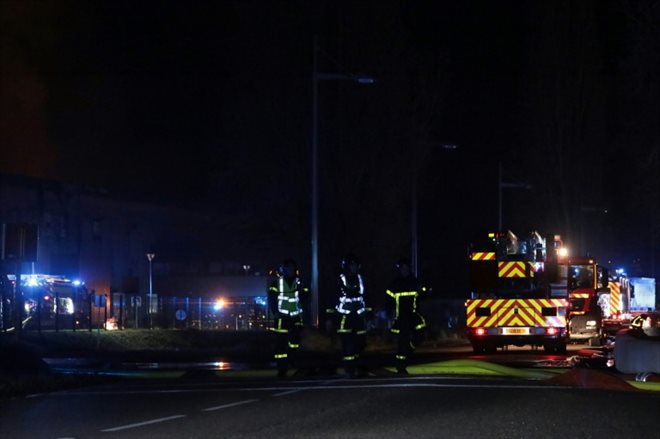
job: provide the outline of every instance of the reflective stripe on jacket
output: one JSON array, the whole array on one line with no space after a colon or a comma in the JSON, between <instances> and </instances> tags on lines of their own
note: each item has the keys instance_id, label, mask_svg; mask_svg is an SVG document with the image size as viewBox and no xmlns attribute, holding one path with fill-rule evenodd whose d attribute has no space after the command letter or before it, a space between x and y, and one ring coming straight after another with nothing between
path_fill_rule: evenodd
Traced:
<instances>
[{"instance_id":1,"label":"reflective stripe on jacket","mask_svg":"<svg viewBox=\"0 0 660 439\"><path fill-rule=\"evenodd\" d=\"M290 285L282 276L270 287L270 291L278 293L277 298L277 312L284 315L295 316L302 314L302 308L300 302L300 291L301 287L299 278L294 278L292 283Z\"/></svg>"},{"instance_id":2,"label":"reflective stripe on jacket","mask_svg":"<svg viewBox=\"0 0 660 439\"><path fill-rule=\"evenodd\" d=\"M349 282L349 280L345 274L340 274L340 293L339 302L336 308L337 312L345 315L353 313L361 314L365 312L364 291L364 283L361 275L357 273L356 277L357 283L355 284Z\"/></svg>"}]
</instances>

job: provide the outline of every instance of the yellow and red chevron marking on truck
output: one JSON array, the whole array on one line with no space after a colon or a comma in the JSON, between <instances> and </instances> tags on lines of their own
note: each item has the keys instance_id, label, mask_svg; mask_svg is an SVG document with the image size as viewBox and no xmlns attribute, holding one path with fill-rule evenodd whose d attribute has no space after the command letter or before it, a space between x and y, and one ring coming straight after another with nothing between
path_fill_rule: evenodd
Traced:
<instances>
[{"instance_id":1,"label":"yellow and red chevron marking on truck","mask_svg":"<svg viewBox=\"0 0 660 439\"><path fill-rule=\"evenodd\" d=\"M498 264L498 277L503 278L523 278L527 277L526 272L526 267L527 263L524 261L499 261Z\"/></svg>"},{"instance_id":2,"label":"yellow and red chevron marking on truck","mask_svg":"<svg viewBox=\"0 0 660 439\"><path fill-rule=\"evenodd\" d=\"M621 312L621 288L619 282L609 282L610 294L610 313L612 314L616 313Z\"/></svg>"},{"instance_id":3,"label":"yellow and red chevron marking on truck","mask_svg":"<svg viewBox=\"0 0 660 439\"><path fill-rule=\"evenodd\" d=\"M568 305L567 301L563 299L473 299L467 301L467 328L512 327L518 326L527 327L566 327L566 309ZM555 315L543 315L543 308L549 309L556 308Z\"/></svg>"},{"instance_id":4,"label":"yellow and red chevron marking on truck","mask_svg":"<svg viewBox=\"0 0 660 439\"><path fill-rule=\"evenodd\" d=\"M589 298L590 294L588 293L570 293L570 297L574 299L584 299Z\"/></svg>"},{"instance_id":5,"label":"yellow and red chevron marking on truck","mask_svg":"<svg viewBox=\"0 0 660 439\"><path fill-rule=\"evenodd\" d=\"M474 252L470 254L470 259L474 261L489 260L495 260L495 252Z\"/></svg>"}]
</instances>

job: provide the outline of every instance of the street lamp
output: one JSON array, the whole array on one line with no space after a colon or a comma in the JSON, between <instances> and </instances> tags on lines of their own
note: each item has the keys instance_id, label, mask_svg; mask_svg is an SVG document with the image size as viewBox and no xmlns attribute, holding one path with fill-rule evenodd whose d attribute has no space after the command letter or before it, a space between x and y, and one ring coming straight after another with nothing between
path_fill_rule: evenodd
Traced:
<instances>
[{"instance_id":1,"label":"street lamp","mask_svg":"<svg viewBox=\"0 0 660 439\"><path fill-rule=\"evenodd\" d=\"M319 202L319 181L318 136L318 81L340 80L356 82L356 83L369 85L375 83L374 79L370 77L344 74L338 73L324 73L318 72L318 59L319 51L318 36L315 34L313 44L313 71L312 78L313 92L312 113L313 117L312 122L312 178L311 233L312 266L311 285L311 321L313 325L318 326L319 291L318 286L319 267L318 262Z\"/></svg>"},{"instance_id":2,"label":"street lamp","mask_svg":"<svg viewBox=\"0 0 660 439\"><path fill-rule=\"evenodd\" d=\"M149 262L149 298L148 302L147 309L149 316L149 328L153 330L152 323L152 317L153 295L152 272L152 262L155 257L155 253L147 253L146 256Z\"/></svg>"}]
</instances>

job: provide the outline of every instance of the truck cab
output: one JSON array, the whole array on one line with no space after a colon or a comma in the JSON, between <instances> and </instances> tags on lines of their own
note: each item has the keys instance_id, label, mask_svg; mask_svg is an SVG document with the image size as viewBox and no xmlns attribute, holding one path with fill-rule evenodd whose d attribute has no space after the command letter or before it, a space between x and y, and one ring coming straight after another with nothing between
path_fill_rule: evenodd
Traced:
<instances>
[{"instance_id":1,"label":"truck cab","mask_svg":"<svg viewBox=\"0 0 660 439\"><path fill-rule=\"evenodd\" d=\"M594 258L583 258L577 257L560 260L560 265L566 274L569 300L570 306L568 314L568 321L569 337L571 341L588 341L601 339L603 312L599 302L600 294L608 292L608 274L607 270L598 265Z\"/></svg>"}]
</instances>

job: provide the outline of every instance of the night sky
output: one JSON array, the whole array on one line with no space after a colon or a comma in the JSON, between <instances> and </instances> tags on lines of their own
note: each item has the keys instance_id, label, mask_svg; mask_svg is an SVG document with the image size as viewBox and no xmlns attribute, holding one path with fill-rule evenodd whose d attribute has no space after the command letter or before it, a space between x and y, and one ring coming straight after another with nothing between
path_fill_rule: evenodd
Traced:
<instances>
[{"instance_id":1,"label":"night sky","mask_svg":"<svg viewBox=\"0 0 660 439\"><path fill-rule=\"evenodd\" d=\"M465 281L465 248L473 236L497 228L498 163L502 164L504 181L531 184L533 190L505 189L503 207L504 226L521 235L532 229L563 234L574 248L583 241L587 252L645 275L655 274L655 240L658 230L660 143L659 9L653 2L597 1L510 2L506 1L415 2L403 1L119 1L0 2L1 53L0 138L3 154L1 171L105 187L120 192L141 192L156 199L214 212L229 221L244 238L246 254L225 256L267 261L290 255L308 265L313 37L318 34L320 47L319 72L373 75L377 83L369 86L345 81L319 82L321 185L321 270L330 274L345 251L360 253L370 278L389 278L392 261L410 250L410 175L418 176L421 272L441 294L461 296ZM447 142L459 146L453 151L441 147Z\"/></svg>"}]
</instances>

